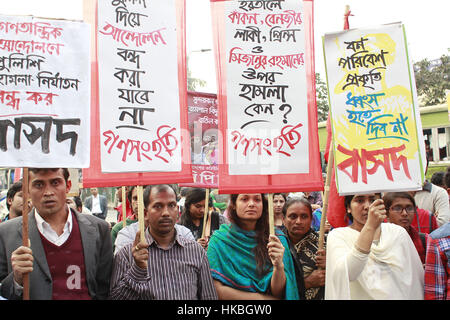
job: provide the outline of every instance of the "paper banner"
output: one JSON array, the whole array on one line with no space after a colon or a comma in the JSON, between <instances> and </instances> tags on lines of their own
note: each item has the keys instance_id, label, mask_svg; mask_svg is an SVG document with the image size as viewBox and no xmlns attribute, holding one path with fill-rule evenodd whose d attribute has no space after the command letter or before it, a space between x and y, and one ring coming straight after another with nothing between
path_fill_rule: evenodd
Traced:
<instances>
[{"instance_id":1,"label":"paper banner","mask_svg":"<svg viewBox=\"0 0 450 320\"><path fill-rule=\"evenodd\" d=\"M417 190L421 188L424 178L423 153L424 149L420 119L415 89L415 82L408 54L403 24L398 23L367 29L354 29L347 31L324 35L324 46L333 132L337 189L340 195L373 192L407 190Z\"/></svg>"},{"instance_id":2,"label":"paper banner","mask_svg":"<svg viewBox=\"0 0 450 320\"><path fill-rule=\"evenodd\" d=\"M314 191L323 189L318 141L317 116L315 97L315 85L312 1L291 0L287 1L272 0L255 2L247 1L211 1L213 16L214 39L218 73L219 95L219 118L221 161L219 165L219 189L220 193L257 192Z\"/></svg>"},{"instance_id":3,"label":"paper banner","mask_svg":"<svg viewBox=\"0 0 450 320\"><path fill-rule=\"evenodd\" d=\"M181 142L180 121L181 101L179 97L178 76L176 12L176 0L154 0L148 4L144 1L131 2L109 1L99 1L98 6L98 51L99 97L101 153L101 166L103 172L112 172L181 171Z\"/></svg>"},{"instance_id":4,"label":"paper banner","mask_svg":"<svg viewBox=\"0 0 450 320\"><path fill-rule=\"evenodd\" d=\"M99 80L97 72L97 61L93 61L92 108L92 136L91 167L83 171L83 187L98 187L139 185L167 183L192 182L189 148L189 140L187 112L185 37L185 2L181 0L172 1L154 1L150 7L145 1L127 2L123 4L119 1L114 2L104 1L105 10L114 11L113 20L98 21L98 34L116 43L116 47L110 47L109 58L105 56L109 53L102 50L105 59L117 59L118 64L110 67L109 81L116 80L117 84L111 88L105 88L107 94L124 102L108 106L111 111L99 112ZM159 50L161 42L154 44L151 40L162 41L158 34L150 34L157 29L166 43L171 40L170 48L176 49L174 61L173 53L148 55ZM161 16L151 21L160 23L158 28L145 30L135 24L137 20L144 26L148 15L154 17L156 8ZM139 76L139 87L133 85L130 71L127 76L124 65L135 66L133 70L146 71ZM159 73L164 67L173 71L174 66L176 71L171 80L177 81L176 87L173 83L168 87L163 86L168 75ZM104 164L110 169L118 172L110 173L102 173L100 152L101 148L103 153L112 157ZM149 96L149 103L141 104L146 97L135 92L125 91L125 89L154 91ZM125 124L120 124L122 115L124 120L133 127L141 127L151 131L129 128L115 128ZM102 122L108 117L115 121L109 129ZM171 122L169 131L163 131L169 127L165 127L158 133L158 129ZM130 103L121 98L122 92L127 92L123 97L130 97ZM132 50L145 52L138 58ZM125 136L132 130L141 134ZM123 75L123 83L113 74ZM141 108L155 109L155 111L140 111ZM154 136L150 140L144 137L149 134ZM99 51L107 48L100 49L101 41L97 44ZM138 48L131 49L138 43ZM161 101L165 96L168 101ZM123 107L135 109L118 109ZM166 115L170 109L172 114ZM134 78L137 82L137 72ZM153 100L157 95L159 100ZM157 112L164 109L163 113Z\"/></svg>"},{"instance_id":5,"label":"paper banner","mask_svg":"<svg viewBox=\"0 0 450 320\"><path fill-rule=\"evenodd\" d=\"M89 25L80 22L42 19L29 16L0 16L0 165L8 167L62 167L81 168L89 166L90 122L89 95L90 83L89 42Z\"/></svg>"},{"instance_id":6,"label":"paper banner","mask_svg":"<svg viewBox=\"0 0 450 320\"><path fill-rule=\"evenodd\" d=\"M180 184L181 187L218 188L218 162L219 158L218 131L218 121L217 96L214 94L195 92L188 92L188 107L189 129L191 140L191 151L192 171L194 183Z\"/></svg>"}]
</instances>

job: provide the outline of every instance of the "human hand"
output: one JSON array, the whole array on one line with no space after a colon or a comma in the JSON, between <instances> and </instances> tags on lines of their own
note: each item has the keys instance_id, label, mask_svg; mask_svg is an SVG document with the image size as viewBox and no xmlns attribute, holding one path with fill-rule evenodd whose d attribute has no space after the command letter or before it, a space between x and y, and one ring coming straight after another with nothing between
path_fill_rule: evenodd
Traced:
<instances>
[{"instance_id":1,"label":"human hand","mask_svg":"<svg viewBox=\"0 0 450 320\"><path fill-rule=\"evenodd\" d=\"M326 267L326 254L325 249L320 249L322 250L318 250L316 254L316 266L320 269L325 269Z\"/></svg>"},{"instance_id":2,"label":"human hand","mask_svg":"<svg viewBox=\"0 0 450 320\"><path fill-rule=\"evenodd\" d=\"M23 275L33 272L33 263L34 259L33 257L31 248L26 246L21 246L12 252L11 258L11 262L13 271L13 275L15 282L22 286L23 286Z\"/></svg>"},{"instance_id":3,"label":"human hand","mask_svg":"<svg viewBox=\"0 0 450 320\"><path fill-rule=\"evenodd\" d=\"M284 251L284 247L278 237L274 235L270 235L269 237L269 241L267 245L268 251L269 256L274 267L275 268L284 268L283 259Z\"/></svg>"},{"instance_id":4,"label":"human hand","mask_svg":"<svg viewBox=\"0 0 450 320\"><path fill-rule=\"evenodd\" d=\"M315 269L310 275L304 279L305 283L305 287L306 289L311 288L324 286L325 284L325 270L321 270Z\"/></svg>"},{"instance_id":5,"label":"human hand","mask_svg":"<svg viewBox=\"0 0 450 320\"><path fill-rule=\"evenodd\" d=\"M138 267L142 269L147 269L149 255L148 252L148 248L149 246L146 241L142 242L140 240L140 230L139 230L136 235L132 248L132 254L135 262Z\"/></svg>"},{"instance_id":6,"label":"human hand","mask_svg":"<svg viewBox=\"0 0 450 320\"><path fill-rule=\"evenodd\" d=\"M197 244L198 242L206 251L208 247L209 240L208 238L200 238L197 240Z\"/></svg>"},{"instance_id":7,"label":"human hand","mask_svg":"<svg viewBox=\"0 0 450 320\"><path fill-rule=\"evenodd\" d=\"M380 225L386 218L386 212L383 200L381 199L377 199L369 206L367 222L366 223L368 227L372 227L373 229L377 229Z\"/></svg>"}]
</instances>

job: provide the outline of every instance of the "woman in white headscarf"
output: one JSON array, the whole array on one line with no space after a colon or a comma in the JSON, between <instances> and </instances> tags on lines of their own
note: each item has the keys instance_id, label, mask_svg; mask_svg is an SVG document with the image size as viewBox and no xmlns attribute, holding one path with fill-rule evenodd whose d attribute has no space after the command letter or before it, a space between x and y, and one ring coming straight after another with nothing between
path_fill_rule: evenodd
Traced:
<instances>
[{"instance_id":1,"label":"woman in white headscarf","mask_svg":"<svg viewBox=\"0 0 450 320\"><path fill-rule=\"evenodd\" d=\"M347 227L333 229L327 237L326 264L325 299L380 300L405 299L403 300L423 299L424 295L423 285L424 279L423 267L414 245L405 229L397 225L389 223L382 223L386 218L386 212L383 201L378 194L368 194L364 195L346 196L345 201L346 210L352 224Z\"/></svg>"}]
</instances>

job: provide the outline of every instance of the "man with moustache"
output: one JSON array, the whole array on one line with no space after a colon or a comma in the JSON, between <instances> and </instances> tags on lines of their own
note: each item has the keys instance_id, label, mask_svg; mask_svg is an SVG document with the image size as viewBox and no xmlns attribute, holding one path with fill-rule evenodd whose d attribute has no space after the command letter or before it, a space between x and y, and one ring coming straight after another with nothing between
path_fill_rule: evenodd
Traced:
<instances>
[{"instance_id":1,"label":"man with moustache","mask_svg":"<svg viewBox=\"0 0 450 320\"><path fill-rule=\"evenodd\" d=\"M23 293L23 278L25 274L29 274L29 287L30 299L57 300L77 300L106 299L108 295L110 277L112 265L112 251L109 227L108 223L96 217L79 213L68 206L66 202L66 195L70 188L69 172L67 168L29 168L29 194L34 207L28 215L29 237L29 246L22 246L22 216L0 224L0 276L1 286L0 295L8 299L22 299Z\"/></svg>"},{"instance_id":2,"label":"man with moustache","mask_svg":"<svg viewBox=\"0 0 450 320\"><path fill-rule=\"evenodd\" d=\"M111 283L111 299L118 300L140 300L153 299L176 300L204 300L217 299L217 294L213 284L206 252L197 242L188 239L178 233L174 226L179 214L175 190L169 185L146 186L143 194L146 219L149 225L145 233L145 242L140 242L140 231L137 232L134 242L125 246L115 255Z\"/></svg>"}]
</instances>

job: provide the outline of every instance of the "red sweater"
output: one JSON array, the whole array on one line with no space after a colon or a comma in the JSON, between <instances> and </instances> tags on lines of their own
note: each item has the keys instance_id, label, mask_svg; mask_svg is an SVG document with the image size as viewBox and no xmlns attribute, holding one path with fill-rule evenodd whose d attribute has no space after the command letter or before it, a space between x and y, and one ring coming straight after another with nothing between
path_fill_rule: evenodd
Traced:
<instances>
[{"instance_id":1,"label":"red sweater","mask_svg":"<svg viewBox=\"0 0 450 320\"><path fill-rule=\"evenodd\" d=\"M414 216L413 220L411 224L418 232L426 233L428 234L432 232L434 230L438 228L438 226L437 221L435 216L430 214L428 210L421 209L416 207L417 212Z\"/></svg>"},{"instance_id":2,"label":"red sweater","mask_svg":"<svg viewBox=\"0 0 450 320\"><path fill-rule=\"evenodd\" d=\"M85 270L85 265L83 249L78 223L76 217L72 213L72 218L73 224L71 233L65 243L58 247L49 241L41 234L40 234L52 278L52 300L90 300L86 279Z\"/></svg>"},{"instance_id":3,"label":"red sweater","mask_svg":"<svg viewBox=\"0 0 450 320\"><path fill-rule=\"evenodd\" d=\"M117 222L121 222L123 220L122 203L120 204L114 208L117 212ZM131 205L127 198L126 203L126 218L128 218L133 215L133 211Z\"/></svg>"},{"instance_id":4,"label":"red sweater","mask_svg":"<svg viewBox=\"0 0 450 320\"><path fill-rule=\"evenodd\" d=\"M425 248L420 237L419 233L414 227L410 226L408 233L410 235L411 239L412 240L420 258L422 262L422 264L425 264L426 252L426 245L425 243Z\"/></svg>"}]
</instances>

